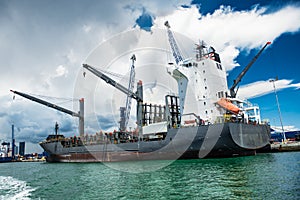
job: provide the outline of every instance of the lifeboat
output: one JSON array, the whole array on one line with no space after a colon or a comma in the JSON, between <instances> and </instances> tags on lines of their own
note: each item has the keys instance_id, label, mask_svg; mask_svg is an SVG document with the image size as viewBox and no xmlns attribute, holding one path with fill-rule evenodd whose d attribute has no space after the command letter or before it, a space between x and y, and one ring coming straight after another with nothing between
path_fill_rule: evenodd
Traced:
<instances>
[{"instance_id":1,"label":"lifeboat","mask_svg":"<svg viewBox=\"0 0 300 200\"><path fill-rule=\"evenodd\" d=\"M196 123L196 120L194 119L192 120L186 120L185 119L184 124L188 125L186 124L192 124Z\"/></svg>"},{"instance_id":2,"label":"lifeboat","mask_svg":"<svg viewBox=\"0 0 300 200\"><path fill-rule=\"evenodd\" d=\"M218 104L222 107L236 114L238 114L240 110L237 106L232 103L231 102L230 100L225 98L221 98L217 103Z\"/></svg>"}]
</instances>

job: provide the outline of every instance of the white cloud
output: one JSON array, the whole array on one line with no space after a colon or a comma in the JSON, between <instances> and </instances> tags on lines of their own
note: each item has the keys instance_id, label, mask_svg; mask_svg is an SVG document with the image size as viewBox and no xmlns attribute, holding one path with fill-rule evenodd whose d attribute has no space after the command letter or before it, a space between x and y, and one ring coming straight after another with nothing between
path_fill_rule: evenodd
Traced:
<instances>
[{"instance_id":1,"label":"white cloud","mask_svg":"<svg viewBox=\"0 0 300 200\"><path fill-rule=\"evenodd\" d=\"M25 92L53 96L68 97L72 96L77 75L81 75L81 64L92 50L101 42L109 39L116 34L131 28L144 9L154 16L156 25L162 27L165 20L169 20L173 30L186 35L195 40L203 39L214 46L221 54L222 62L229 70L238 65L235 61L240 49L248 49L260 47L267 40L273 40L285 32L293 32L299 30L299 7L286 7L272 13L266 13L264 8L255 8L249 11L235 11L228 7L221 7L211 14L203 15L199 13L197 7L183 8L178 5L191 3L188 1L138 1L131 0L129 1L103 1L96 3L92 6L84 3L79 4L73 3L71 13L69 3L62 1L48 9L50 1L44 1L40 4L16 2L12 1L8 3L5 12L0 13L0 24L1 28L0 37L1 44L0 48L1 72L0 97L1 103L0 124L2 128L0 135L1 139L9 138L10 125L13 120L17 128L19 126L24 138L32 138L27 141L34 142L45 138L46 134L52 131L54 120L59 120L62 124L67 124L70 129L74 130L75 123L64 115L47 108L42 108L34 103L18 99L13 104L9 103L11 99L8 89L17 89ZM291 87L299 88L300 84L289 83ZM268 91L262 91L263 94L272 91L271 87ZM124 45L119 48L130 48ZM72 110L78 110L77 106Z\"/></svg>"},{"instance_id":2,"label":"white cloud","mask_svg":"<svg viewBox=\"0 0 300 200\"><path fill-rule=\"evenodd\" d=\"M285 132L290 131L299 131L299 128L298 128L294 126L283 126L283 128ZM280 126L272 126L270 127L276 131L276 132L281 133L282 131L282 127Z\"/></svg>"},{"instance_id":3,"label":"white cloud","mask_svg":"<svg viewBox=\"0 0 300 200\"><path fill-rule=\"evenodd\" d=\"M163 0L165 1L157 0L151 0L153 1L145 0L141 0L137 2L136 0L132 0L128 1L122 1L125 2L127 8L132 10L133 11L145 9L150 13L151 13L155 16L165 16L169 15L174 12L174 10L178 9L179 6L184 5L189 5L191 1L192 0ZM137 18L138 17L134 18L137 19Z\"/></svg>"},{"instance_id":4,"label":"white cloud","mask_svg":"<svg viewBox=\"0 0 300 200\"><path fill-rule=\"evenodd\" d=\"M92 50L101 42L110 38L114 35L129 29L134 26L136 20L141 14L144 8L154 15L162 15L171 13L176 7L186 1L138 1L95 1L93 5L75 2L70 8L69 2L62 1L54 5L49 1L44 1L39 4L31 3L23 3L11 1L5 4L4 12L0 12L0 24L1 28L0 37L1 44L0 49L0 63L1 75L0 93L1 107L0 124L2 128L0 134L0 139L10 138L9 134L11 121L14 121L16 127L24 127L20 129L24 137L27 137L29 142L37 134L42 133L42 137L40 137L35 141L44 139L47 134L52 131L53 122L50 120L56 120L60 121L62 126L69 121L68 117L55 111L36 104L20 97L15 100L13 104L9 103L11 100L9 89L15 89L22 92L61 97L69 97L73 96L75 78L82 73L81 64ZM25 115L16 114L16 110L22 111ZM39 127L32 127L32 123L39 124ZM29 121L20 120L22 118L29 119ZM74 111L79 110L76 104ZM52 9L49 9L50 2ZM74 126L70 128L74 131ZM3 105L11 105L10 107Z\"/></svg>"},{"instance_id":5,"label":"white cloud","mask_svg":"<svg viewBox=\"0 0 300 200\"><path fill-rule=\"evenodd\" d=\"M83 28L84 32L89 33L92 28L91 26L87 25L83 25Z\"/></svg>"},{"instance_id":6,"label":"white cloud","mask_svg":"<svg viewBox=\"0 0 300 200\"><path fill-rule=\"evenodd\" d=\"M296 89L300 89L300 83L295 83L297 84L291 84L290 87L295 87Z\"/></svg>"},{"instance_id":7,"label":"white cloud","mask_svg":"<svg viewBox=\"0 0 300 200\"><path fill-rule=\"evenodd\" d=\"M74 63L78 63L79 61L80 56L76 55L75 54L74 50L72 49L70 49L69 53L67 55L68 62L74 64Z\"/></svg>"},{"instance_id":8,"label":"white cloud","mask_svg":"<svg viewBox=\"0 0 300 200\"><path fill-rule=\"evenodd\" d=\"M264 80L266 81L259 81L251 83L246 85L242 85L239 89L237 94L240 98L247 99L248 99L261 96L274 92L273 83L268 80ZM300 83L293 84L292 81L294 80L281 79L283 80L279 80L275 81L275 85L276 91L279 91L283 89L290 88L300 89Z\"/></svg>"},{"instance_id":9,"label":"white cloud","mask_svg":"<svg viewBox=\"0 0 300 200\"><path fill-rule=\"evenodd\" d=\"M239 54L240 50L244 50L248 51L254 48L259 48L264 45L267 41L273 41L281 35L285 33L292 33L298 31L300 27L300 7L287 6L273 12L267 12L268 8L260 8L256 7L251 10L237 11L234 10L230 7L221 6L211 14L210 13L205 15L199 14L198 9L195 5L190 8L182 8L178 9L168 16L157 17L155 21L156 27L160 27L163 28L164 21L168 20L170 22L172 30L186 35L190 37L195 41L202 40L213 46L220 52L222 61L227 70L231 70L238 65L235 60Z\"/></svg>"},{"instance_id":10,"label":"white cloud","mask_svg":"<svg viewBox=\"0 0 300 200\"><path fill-rule=\"evenodd\" d=\"M56 69L55 72L56 70L56 77L62 76L66 76L68 72L68 71L63 65L59 65Z\"/></svg>"}]
</instances>

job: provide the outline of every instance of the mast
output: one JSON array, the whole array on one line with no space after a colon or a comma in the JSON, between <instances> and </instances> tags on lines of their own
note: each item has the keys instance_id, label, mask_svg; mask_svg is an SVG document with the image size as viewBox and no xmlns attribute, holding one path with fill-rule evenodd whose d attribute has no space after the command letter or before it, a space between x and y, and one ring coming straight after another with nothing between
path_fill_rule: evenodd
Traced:
<instances>
[{"instance_id":1,"label":"mast","mask_svg":"<svg viewBox=\"0 0 300 200\"><path fill-rule=\"evenodd\" d=\"M46 106L57 110L64 113L68 114L74 117L78 117L79 119L79 131L80 137L83 137L84 135L84 100L82 97L79 101L79 103L80 111L77 113L75 112L64 108L52 103L46 101L24 93L12 90L9 90L14 93L30 100Z\"/></svg>"},{"instance_id":2,"label":"mast","mask_svg":"<svg viewBox=\"0 0 300 200\"><path fill-rule=\"evenodd\" d=\"M276 90L275 81L279 80L278 79L278 77L275 78L277 79L272 79L268 81L273 83L273 87L276 99L276 100L278 111L279 116L281 125L283 138L283 142L286 142L286 137L283 124L282 119L282 117L279 103L278 96Z\"/></svg>"},{"instance_id":3,"label":"mast","mask_svg":"<svg viewBox=\"0 0 300 200\"><path fill-rule=\"evenodd\" d=\"M234 81L234 83L230 89L230 96L233 98L235 98L237 93L238 88L236 91L236 88L238 84L239 84L241 80L253 64L261 54L267 46L267 45L271 44L271 42L267 42L263 47L255 56L250 62L244 69L237 77Z\"/></svg>"}]
</instances>

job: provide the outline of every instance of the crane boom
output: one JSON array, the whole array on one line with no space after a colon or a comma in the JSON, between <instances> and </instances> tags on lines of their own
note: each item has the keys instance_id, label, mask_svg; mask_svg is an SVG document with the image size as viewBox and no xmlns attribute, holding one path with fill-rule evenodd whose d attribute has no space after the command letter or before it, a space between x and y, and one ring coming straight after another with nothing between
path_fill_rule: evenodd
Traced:
<instances>
[{"instance_id":1,"label":"crane boom","mask_svg":"<svg viewBox=\"0 0 300 200\"><path fill-rule=\"evenodd\" d=\"M107 83L111 85L127 95L128 95L133 98L139 101L142 101L142 98L137 94L129 90L125 87L122 85L118 83L114 80L101 72L95 68L87 64L83 64L83 67L91 72L95 75L102 79L103 80Z\"/></svg>"},{"instance_id":2,"label":"crane boom","mask_svg":"<svg viewBox=\"0 0 300 200\"><path fill-rule=\"evenodd\" d=\"M10 90L10 91L23 97L36 102L41 104L52 108L60 111L70 115L72 116L79 117L79 114L64 108L49 102L43 100L32 96L24 93L12 90Z\"/></svg>"},{"instance_id":3,"label":"crane boom","mask_svg":"<svg viewBox=\"0 0 300 200\"><path fill-rule=\"evenodd\" d=\"M167 28L168 38L172 51L173 56L175 59L176 64L177 64L181 61L183 61L183 58L180 52L176 42L173 34L171 30L169 29L171 28L168 21L167 20L164 24Z\"/></svg>"},{"instance_id":4,"label":"crane boom","mask_svg":"<svg viewBox=\"0 0 300 200\"><path fill-rule=\"evenodd\" d=\"M253 64L261 54L268 45L272 43L271 42L267 42L263 47L255 56L250 62L244 69L237 77L234 81L234 83L230 89L230 94L232 98L235 98L237 93L237 91L235 91L235 90L237 86L240 82L241 80Z\"/></svg>"},{"instance_id":5,"label":"crane boom","mask_svg":"<svg viewBox=\"0 0 300 200\"><path fill-rule=\"evenodd\" d=\"M125 112L125 123L124 127L126 130L129 121L131 109L132 99L132 95L131 97L130 93L127 93L126 103ZM136 60L136 58L134 54L133 54L131 58L132 62L130 73L130 77L128 87L128 91L134 92L133 91L134 87L135 73L135 69L134 63Z\"/></svg>"},{"instance_id":6,"label":"crane boom","mask_svg":"<svg viewBox=\"0 0 300 200\"><path fill-rule=\"evenodd\" d=\"M137 92L135 93L129 89L126 88L98 70L95 68L87 64L83 64L83 67L91 72L103 80L107 83L111 85L119 90L128 96L134 98L137 102L137 121L139 136L139 142L143 137L143 131L142 126L143 122L142 118L143 108L143 88L142 81L139 81L137 84Z\"/></svg>"},{"instance_id":7,"label":"crane boom","mask_svg":"<svg viewBox=\"0 0 300 200\"><path fill-rule=\"evenodd\" d=\"M83 103L84 105L84 100L83 98L79 100L80 104L80 111L77 113L73 111L66 109L57 105L46 101L35 97L24 93L12 90L9 90L15 94L19 95L30 100L46 106L57 110L70 115L74 117L78 117L79 119L79 130L80 136L83 136L84 132L84 117L83 112L84 114L84 108Z\"/></svg>"}]
</instances>

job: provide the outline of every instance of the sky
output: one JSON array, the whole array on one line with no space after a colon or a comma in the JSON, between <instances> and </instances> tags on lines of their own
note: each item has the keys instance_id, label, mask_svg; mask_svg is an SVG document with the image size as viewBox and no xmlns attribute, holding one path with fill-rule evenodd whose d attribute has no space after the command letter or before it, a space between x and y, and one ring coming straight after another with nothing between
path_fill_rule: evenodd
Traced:
<instances>
[{"instance_id":1,"label":"sky","mask_svg":"<svg viewBox=\"0 0 300 200\"><path fill-rule=\"evenodd\" d=\"M272 42L253 65L241 82L237 96L244 98L260 106L262 119L269 119L271 126L280 126L280 121L273 86L269 80L279 77L275 83L282 115L283 125L292 129L300 129L300 72L298 46L300 42L300 2L291 0L241 1L228 0L222 1L201 0L197 1L180 0L174 1L169 0L163 1L155 0L151 1L117 0L106 1L86 0L88 1L46 0L42 1L36 0L25 1L9 0L0 0L0 71L0 140L11 141L11 124L15 125L16 142L26 141L26 153L42 151L38 143L46 138L48 134L54 134L54 123L59 121L61 133L67 136L77 134L78 120L67 115L12 94L10 89L36 95L74 111L78 111L77 99L82 97L86 98L86 113L94 109L100 110L95 118L86 117L86 131L92 134L96 129L92 124L96 122L102 124L102 129L108 129L117 125L114 117L106 112L109 103L102 98L111 89L103 85L90 75L88 84L79 90L83 93L78 94L78 88L82 80L82 63L89 61L93 63L95 55L102 65L110 63L110 70L128 75L129 67L120 69L116 66L124 65L129 66L129 59L125 56L119 56L117 61L113 60L116 46L108 47L116 41L121 49L128 51L130 47L144 47L151 38L151 34L155 35L155 29L164 29L164 21L168 20L174 33L184 36L176 39L184 54L184 37L196 42L200 39L211 45L220 53L222 64L227 70L229 88L237 76L267 41ZM88 107L90 100L84 95L95 91L100 88L104 91L92 95L101 106L96 105L92 108ZM146 56L135 64L142 66L140 72L147 72ZM147 59L158 60L162 57L156 52ZM152 91L156 88L155 84L146 86ZM116 97L114 103L118 107L119 102ZM139 54L147 54L146 49ZM145 36L143 43L139 39ZM132 34L138 38L130 38Z\"/></svg>"}]
</instances>

